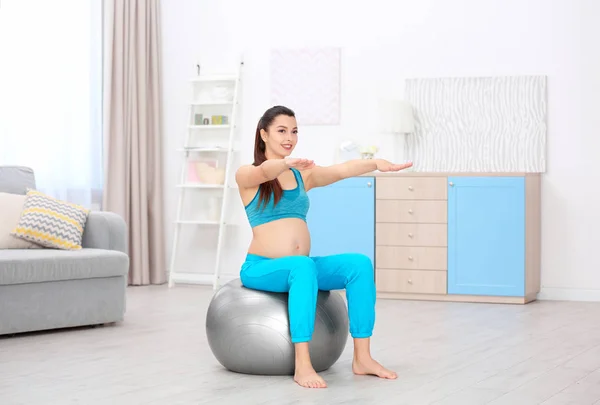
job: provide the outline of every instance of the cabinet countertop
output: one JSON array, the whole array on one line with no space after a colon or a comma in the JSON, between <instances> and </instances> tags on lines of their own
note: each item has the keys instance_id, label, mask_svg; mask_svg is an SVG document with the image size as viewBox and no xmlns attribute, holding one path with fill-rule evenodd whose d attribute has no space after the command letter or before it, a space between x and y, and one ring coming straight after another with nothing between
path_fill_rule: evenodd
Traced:
<instances>
[{"instance_id":1,"label":"cabinet countertop","mask_svg":"<svg viewBox=\"0 0 600 405\"><path fill-rule=\"evenodd\" d=\"M489 176L504 177L539 177L542 173L511 172L425 172L411 171L389 172L385 172L374 171L356 177L435 177L458 176L468 176L472 177L474 176L491 177Z\"/></svg>"}]
</instances>

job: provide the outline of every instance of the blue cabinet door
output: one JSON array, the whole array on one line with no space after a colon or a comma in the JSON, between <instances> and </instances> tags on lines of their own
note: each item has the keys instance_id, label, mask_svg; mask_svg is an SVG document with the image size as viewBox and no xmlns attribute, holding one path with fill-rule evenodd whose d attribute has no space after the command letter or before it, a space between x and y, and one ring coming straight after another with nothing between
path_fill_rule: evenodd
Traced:
<instances>
[{"instance_id":1,"label":"blue cabinet door","mask_svg":"<svg viewBox=\"0 0 600 405\"><path fill-rule=\"evenodd\" d=\"M448 177L448 294L484 295L499 296L524 296L525 282L525 194L523 177L456 177Z\"/></svg>"},{"instance_id":2,"label":"blue cabinet door","mask_svg":"<svg viewBox=\"0 0 600 405\"><path fill-rule=\"evenodd\" d=\"M313 189L308 192L310 200L310 207L307 217L307 221L312 240L311 251L311 256L318 256L345 253L361 253L367 255L374 264L375 248L375 181L373 177L352 177L327 186Z\"/></svg>"}]
</instances>

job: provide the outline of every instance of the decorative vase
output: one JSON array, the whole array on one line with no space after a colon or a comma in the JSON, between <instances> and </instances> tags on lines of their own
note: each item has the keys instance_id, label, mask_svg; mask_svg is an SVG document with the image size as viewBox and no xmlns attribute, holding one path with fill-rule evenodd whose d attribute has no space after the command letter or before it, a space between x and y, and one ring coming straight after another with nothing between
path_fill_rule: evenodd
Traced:
<instances>
[{"instance_id":1,"label":"decorative vase","mask_svg":"<svg viewBox=\"0 0 600 405\"><path fill-rule=\"evenodd\" d=\"M368 146L362 147L360 148L360 152L362 159L373 159L375 154L379 150L377 146L371 145L373 146Z\"/></svg>"}]
</instances>

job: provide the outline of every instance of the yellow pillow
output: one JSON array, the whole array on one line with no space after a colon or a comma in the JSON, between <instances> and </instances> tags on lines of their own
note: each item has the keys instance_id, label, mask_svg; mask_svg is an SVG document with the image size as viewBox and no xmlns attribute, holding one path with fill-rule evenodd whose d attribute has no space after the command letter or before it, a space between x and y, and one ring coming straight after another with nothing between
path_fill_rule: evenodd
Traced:
<instances>
[{"instance_id":1,"label":"yellow pillow","mask_svg":"<svg viewBox=\"0 0 600 405\"><path fill-rule=\"evenodd\" d=\"M45 247L66 250L78 250L82 248L81 243L86 222L89 214L89 210L81 206L57 199L32 189L28 189L19 222L10 235L36 243Z\"/></svg>"}]
</instances>

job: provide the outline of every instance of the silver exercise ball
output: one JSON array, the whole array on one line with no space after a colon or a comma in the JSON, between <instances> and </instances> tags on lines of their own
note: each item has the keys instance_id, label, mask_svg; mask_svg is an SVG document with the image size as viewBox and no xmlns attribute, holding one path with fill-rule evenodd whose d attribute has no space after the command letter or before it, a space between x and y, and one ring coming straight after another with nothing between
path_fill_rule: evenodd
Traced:
<instances>
[{"instance_id":1,"label":"silver exercise ball","mask_svg":"<svg viewBox=\"0 0 600 405\"><path fill-rule=\"evenodd\" d=\"M293 375L295 359L293 346L289 330L288 303L288 294L259 291L247 288L242 285L239 278L226 284L217 291L209 305L206 321L206 331L209 345L216 359L228 370L239 373L263 375ZM346 304L343 298L336 292L319 291L318 295L314 334L309 344L311 361L316 371L320 372L329 368L338 360L344 349L348 338L349 330Z\"/></svg>"}]
</instances>

